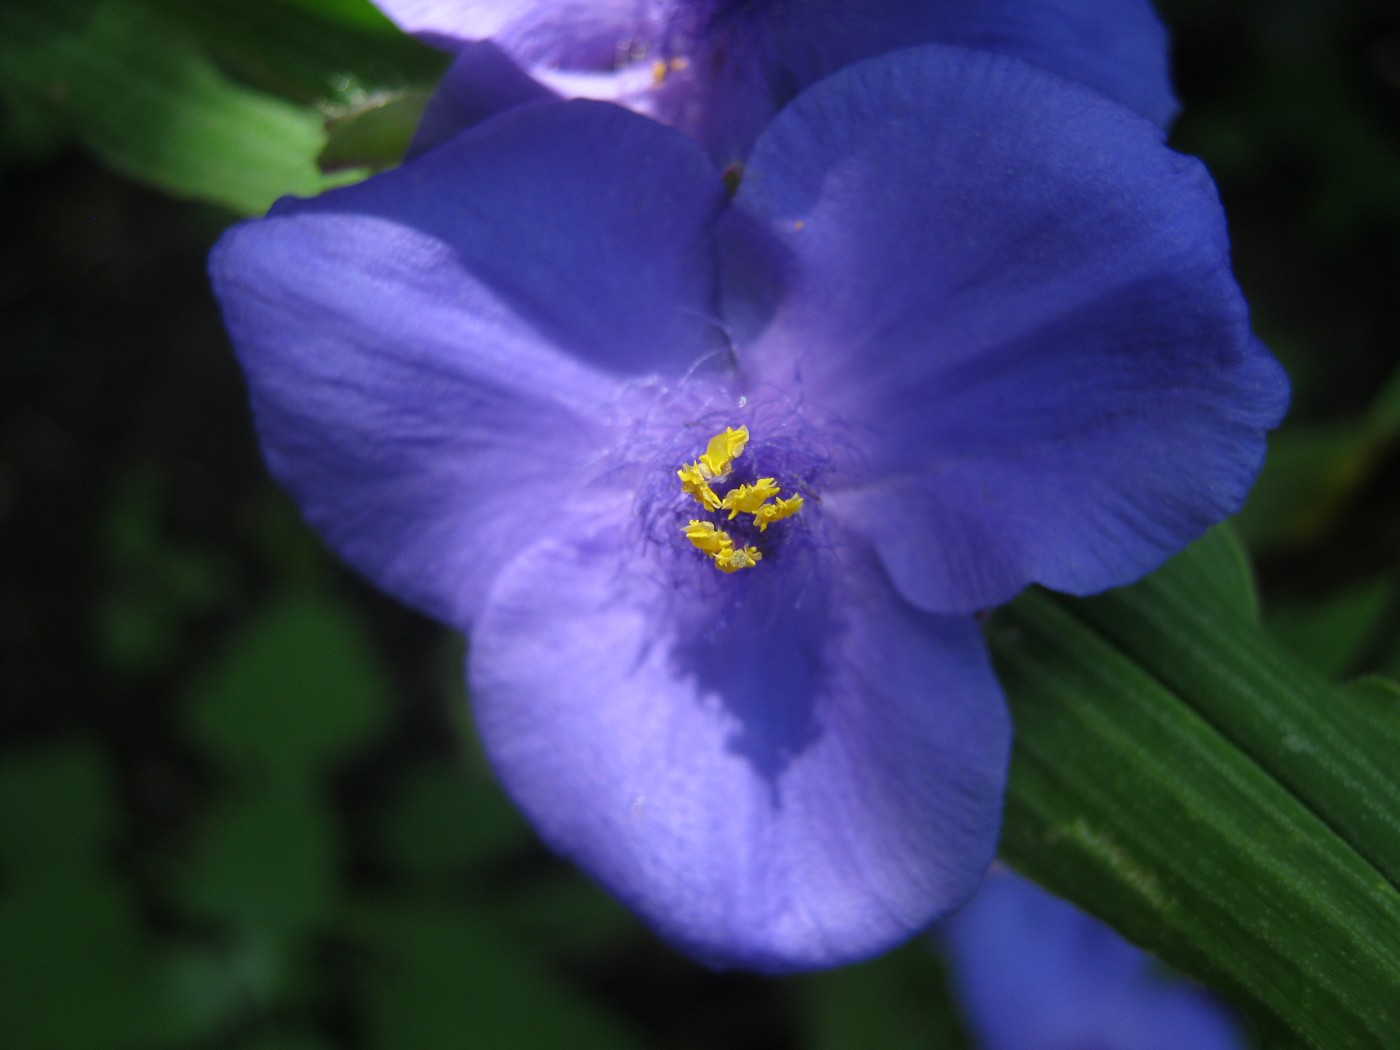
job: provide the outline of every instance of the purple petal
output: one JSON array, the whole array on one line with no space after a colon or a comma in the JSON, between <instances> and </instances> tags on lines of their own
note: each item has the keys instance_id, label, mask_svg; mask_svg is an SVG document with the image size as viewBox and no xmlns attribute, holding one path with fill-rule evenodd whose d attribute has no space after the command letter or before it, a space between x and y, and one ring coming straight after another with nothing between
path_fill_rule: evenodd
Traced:
<instances>
[{"instance_id":1,"label":"purple petal","mask_svg":"<svg viewBox=\"0 0 1400 1050\"><path fill-rule=\"evenodd\" d=\"M574 860L679 947L711 964L777 971L837 965L886 949L957 905L973 890L994 849L1009 740L1008 718L973 622L921 614L896 596L871 560L838 547L762 564L742 577L714 577L714 589L681 587L669 554L643 551L619 515L611 529L538 545L505 570L473 634L468 680L485 747L506 787L552 847Z\"/></svg>"},{"instance_id":2,"label":"purple petal","mask_svg":"<svg viewBox=\"0 0 1400 1050\"><path fill-rule=\"evenodd\" d=\"M867 455L850 463L848 480L826 495L826 510L874 542L901 592L924 608L951 614L998 604L1032 581L1083 594L1133 580L1239 507L1262 461L1265 430L1276 424L1287 402L1287 379L1250 333L1246 308L1231 274L1224 222L1211 182L1199 164L1165 149L1159 129L1092 93L1008 58L928 47L859 64L812 88L779 116L756 147L729 226L726 308L754 388L800 383L809 399L864 434Z\"/></svg>"},{"instance_id":3,"label":"purple petal","mask_svg":"<svg viewBox=\"0 0 1400 1050\"><path fill-rule=\"evenodd\" d=\"M541 0L375 0L375 5L406 32L418 35L430 35L453 41L481 39L490 36L524 15L545 6Z\"/></svg>"},{"instance_id":4,"label":"purple petal","mask_svg":"<svg viewBox=\"0 0 1400 1050\"><path fill-rule=\"evenodd\" d=\"M495 39L512 54L523 59L569 68L609 69L617 59L619 42L633 38L649 21L647 0L374 0L377 7L406 32L450 51L467 42Z\"/></svg>"},{"instance_id":5,"label":"purple petal","mask_svg":"<svg viewBox=\"0 0 1400 1050\"><path fill-rule=\"evenodd\" d=\"M1091 86L1165 127L1177 111L1169 79L1167 34L1147 0L980 0L976 4L951 0L850 0L842 4L772 4L770 18L780 55L802 88L860 59L911 45L937 43L983 49L1019 58L1041 68Z\"/></svg>"},{"instance_id":6,"label":"purple petal","mask_svg":"<svg viewBox=\"0 0 1400 1050\"><path fill-rule=\"evenodd\" d=\"M713 262L707 229L724 196L719 178L699 150L683 136L610 106L560 102L517 110L386 175L312 201L283 201L271 217L232 229L215 250L210 269L231 335L248 378L257 426L270 466L332 546L376 583L439 618L464 627L500 566L533 539L567 525L611 463L619 398L647 376L676 376L722 343L713 324Z\"/></svg>"},{"instance_id":7,"label":"purple petal","mask_svg":"<svg viewBox=\"0 0 1400 1050\"><path fill-rule=\"evenodd\" d=\"M405 29L452 51L488 38L499 51L456 61L441 86L444 97L429 113L438 140L529 96L520 83L521 77L537 77L536 92L615 101L682 129L706 146L722 165L743 157L775 111L807 86L856 61L905 47L934 43L974 47L1010 55L1093 87L1165 126L1177 110L1168 79L1166 33L1146 0L989 0L973 4L944 0L859 0L839 5L674 0L550 3L528 0L491 3L426 3L421 0L381 0L380 6ZM671 70L662 78L652 72L657 63Z\"/></svg>"},{"instance_id":8,"label":"purple petal","mask_svg":"<svg viewBox=\"0 0 1400 1050\"><path fill-rule=\"evenodd\" d=\"M523 70L492 42L464 44L454 57L452 64L440 85L429 100L408 152L411 158L444 143L490 116L524 104L556 98L554 94Z\"/></svg>"},{"instance_id":9,"label":"purple petal","mask_svg":"<svg viewBox=\"0 0 1400 1050\"><path fill-rule=\"evenodd\" d=\"M573 98L612 101L649 115L654 96L653 38L664 32L667 11L653 11L646 0L566 0L562 3L537 0L465 0L388 0L377 4L397 25L428 43L455 53L454 61L430 101L408 154L410 158L451 138L487 118L528 102Z\"/></svg>"},{"instance_id":10,"label":"purple petal","mask_svg":"<svg viewBox=\"0 0 1400 1050\"><path fill-rule=\"evenodd\" d=\"M714 3L513 4L485 13L478 4L461 13L441 5L380 4L406 28L458 52L429 108L413 148L421 150L512 106L543 97L581 97L615 102L681 129L706 146L722 165L741 158L791 89L774 57L762 17L748 10L716 11Z\"/></svg>"},{"instance_id":11,"label":"purple petal","mask_svg":"<svg viewBox=\"0 0 1400 1050\"><path fill-rule=\"evenodd\" d=\"M991 875L973 900L941 927L951 959L955 989L978 1046L985 1050L1060 1050L1089 1046L1101 1050L1237 1050L1245 1045L1238 1025L1224 1007L1203 990L1159 972L1152 959L1092 917L1019 877L1003 871Z\"/></svg>"}]
</instances>

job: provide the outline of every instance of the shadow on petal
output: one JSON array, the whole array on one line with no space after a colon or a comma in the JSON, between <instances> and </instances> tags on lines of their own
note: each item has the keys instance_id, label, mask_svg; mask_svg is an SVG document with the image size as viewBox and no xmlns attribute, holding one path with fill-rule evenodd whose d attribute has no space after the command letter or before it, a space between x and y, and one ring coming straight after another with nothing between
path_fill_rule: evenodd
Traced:
<instances>
[{"instance_id":1,"label":"shadow on petal","mask_svg":"<svg viewBox=\"0 0 1400 1050\"><path fill-rule=\"evenodd\" d=\"M671 656L677 678L693 680L700 700L716 699L736 724L726 743L731 752L744 758L768 785L774 807L781 807L781 778L790 764L820 739L824 729L815 708L815 698L821 695L825 655L838 650L839 618L834 617L826 586L802 586L807 574L798 566L771 567L762 563L739 578L719 578L719 587L732 592L720 597L721 611L691 634L676 641Z\"/></svg>"}]
</instances>

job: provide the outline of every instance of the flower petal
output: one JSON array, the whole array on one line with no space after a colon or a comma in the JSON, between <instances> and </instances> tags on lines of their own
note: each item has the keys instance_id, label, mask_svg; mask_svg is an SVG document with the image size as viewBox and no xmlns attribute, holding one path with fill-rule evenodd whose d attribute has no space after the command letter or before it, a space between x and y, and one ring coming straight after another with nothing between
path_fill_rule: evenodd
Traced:
<instances>
[{"instance_id":1,"label":"flower petal","mask_svg":"<svg viewBox=\"0 0 1400 1050\"><path fill-rule=\"evenodd\" d=\"M468 677L484 745L504 784L550 845L581 865L679 947L712 964L776 972L840 964L884 950L957 905L973 890L995 847L1009 739L1007 714L972 620L924 615L896 597L872 559L833 548L811 572L792 561L768 561L738 577L703 571L715 590L691 592L679 582L668 552L647 556L628 544L620 515L615 530L569 541L544 541L508 567L491 595L473 636Z\"/></svg>"},{"instance_id":2,"label":"flower petal","mask_svg":"<svg viewBox=\"0 0 1400 1050\"><path fill-rule=\"evenodd\" d=\"M985 1050L1056 1050L1067 1047L1097 1047L1106 1050L1233 1050L1244 1045L1242 1034L1227 1010L1204 990L1159 972L1152 959L1094 918L1009 871L998 871L989 877L972 901L942 926L940 934L950 954L955 987L977 1045Z\"/></svg>"},{"instance_id":3,"label":"flower petal","mask_svg":"<svg viewBox=\"0 0 1400 1050\"><path fill-rule=\"evenodd\" d=\"M258 429L271 468L334 548L381 586L439 618L463 627L502 563L533 538L567 525L594 479L607 472L615 434L602 419L631 382L680 374L723 343L711 321L714 277L708 225L723 201L722 183L698 148L682 136L621 110L591 103L555 103L519 109L393 172L310 201L282 201L271 217L235 228L220 242L211 259L212 280L248 381Z\"/></svg>"},{"instance_id":4,"label":"flower petal","mask_svg":"<svg viewBox=\"0 0 1400 1050\"><path fill-rule=\"evenodd\" d=\"M408 152L408 157L413 158L446 142L489 117L523 104L548 100L558 97L523 70L492 42L475 42L464 44L455 55L450 68L428 102Z\"/></svg>"},{"instance_id":5,"label":"flower petal","mask_svg":"<svg viewBox=\"0 0 1400 1050\"><path fill-rule=\"evenodd\" d=\"M457 55L430 103L413 148L417 152L514 105L544 97L583 98L615 102L684 131L707 147L722 166L742 157L772 114L791 92L773 54L762 19L756 12L736 11L721 16L707 6L672 0L666 4L525 4L508 18L471 17L453 21L437 10L430 22L466 39L453 45ZM410 28L421 24L416 18L402 22Z\"/></svg>"},{"instance_id":6,"label":"flower petal","mask_svg":"<svg viewBox=\"0 0 1400 1050\"><path fill-rule=\"evenodd\" d=\"M727 228L726 306L754 388L801 381L809 399L865 433L866 455L826 500L826 510L874 541L904 596L933 612L964 612L1002 602L1031 581L1082 594L1136 579L1239 506L1263 459L1265 430L1278 422L1287 401L1286 377L1249 331L1246 307L1231 275L1224 222L1211 182L1199 164L1165 149L1158 129L1096 95L1011 59L933 47L902 52L848 68L809 90L778 117L757 145Z\"/></svg>"},{"instance_id":7,"label":"flower petal","mask_svg":"<svg viewBox=\"0 0 1400 1050\"><path fill-rule=\"evenodd\" d=\"M475 40L489 37L514 21L542 6L541 0L374 0L376 6L403 30L414 35L429 36L451 41Z\"/></svg>"},{"instance_id":8,"label":"flower petal","mask_svg":"<svg viewBox=\"0 0 1400 1050\"><path fill-rule=\"evenodd\" d=\"M375 5L404 30L435 46L452 51L465 42L497 39L512 56L576 69L589 68L601 71L612 67L618 53L618 42L631 39L648 20L646 0L375 0Z\"/></svg>"},{"instance_id":9,"label":"flower petal","mask_svg":"<svg viewBox=\"0 0 1400 1050\"><path fill-rule=\"evenodd\" d=\"M772 4L769 15L780 54L797 83L804 87L856 61L907 46L936 43L982 49L1019 58L1041 68L1091 86L1165 127L1177 110L1169 79L1167 33L1147 0L980 0L976 4L946 0L850 0L842 4Z\"/></svg>"},{"instance_id":10,"label":"flower petal","mask_svg":"<svg viewBox=\"0 0 1400 1050\"><path fill-rule=\"evenodd\" d=\"M686 0L542 3L537 0L453 3L383 0L378 5L407 30L459 53L427 115L429 134L418 141L438 140L538 93L612 100L682 129L706 146L721 165L743 157L775 111L809 85L856 61L928 42L977 47L1014 56L1093 87L1165 125L1177 110L1167 74L1167 35L1146 0L985 0L974 5L944 0L862 0L836 5L774 3L750 4ZM465 45L488 40L496 51L472 50ZM533 92L521 81L537 77Z\"/></svg>"}]
</instances>

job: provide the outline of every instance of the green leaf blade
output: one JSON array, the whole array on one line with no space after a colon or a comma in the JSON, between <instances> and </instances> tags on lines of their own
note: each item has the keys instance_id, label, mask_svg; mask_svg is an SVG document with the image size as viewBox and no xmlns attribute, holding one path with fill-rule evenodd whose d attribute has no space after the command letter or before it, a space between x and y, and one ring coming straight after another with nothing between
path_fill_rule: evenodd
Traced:
<instances>
[{"instance_id":1,"label":"green leaf blade","mask_svg":"<svg viewBox=\"0 0 1400 1050\"><path fill-rule=\"evenodd\" d=\"M1239 748L1298 797L1389 880L1393 888L1400 888L1400 783L1395 752L1376 745L1376 730L1330 684L1267 637L1251 622L1230 617L1211 598L1216 583L1204 559L1193 555L1137 585L1083 602L1078 613L1104 637L1145 666Z\"/></svg>"},{"instance_id":2,"label":"green leaf blade","mask_svg":"<svg viewBox=\"0 0 1400 1050\"><path fill-rule=\"evenodd\" d=\"M0 49L4 67L0 88L58 112L77 136L116 169L177 195L209 200L245 213L261 212L283 193L315 194L324 183L314 161L325 141L325 130L316 114L232 83L200 54L195 43L143 4L112 1L92 7L90 17L75 19L71 4L50 10L26 3L0 8L0 35L10 43Z\"/></svg>"},{"instance_id":3,"label":"green leaf blade","mask_svg":"<svg viewBox=\"0 0 1400 1050\"><path fill-rule=\"evenodd\" d=\"M1240 633L1254 630L1220 573L1219 549L1194 552L1187 560L1188 582L1164 598L1160 580L1085 603L1029 593L995 617L989 632L996 661L1009 695L1017 730L1002 849L1009 862L1182 969L1220 988L1280 1044L1331 1048L1395 1046L1400 1016L1400 895L1370 858L1386 855L1372 824L1355 823L1342 835L1328 805L1342 804L1341 781L1323 774L1345 766L1331 750L1352 735L1336 729L1315 744L1326 762L1297 763L1290 783L1218 727L1214 693L1183 695L1188 650L1204 665L1228 648L1216 685L1249 686L1257 717L1267 717L1283 654L1273 653L1261 634L1241 654L1231 633L1207 642L1181 627L1189 602L1215 629L1232 622ZM1293 716L1327 688L1315 682L1277 705ZM1155 643L1146 624L1127 619L1122 603L1153 608ZM1133 646L1119 637L1137 631Z\"/></svg>"},{"instance_id":4,"label":"green leaf blade","mask_svg":"<svg viewBox=\"0 0 1400 1050\"><path fill-rule=\"evenodd\" d=\"M446 59L402 35L368 4L349 2L325 6L281 0L263 0L234 7L180 0L17 0L0 6L0 99L21 113L40 114L59 131L75 137L114 169L174 195L211 202L244 214L260 214L282 195L311 196L399 160L427 93L440 74ZM319 162L329 142L336 171L327 176Z\"/></svg>"}]
</instances>

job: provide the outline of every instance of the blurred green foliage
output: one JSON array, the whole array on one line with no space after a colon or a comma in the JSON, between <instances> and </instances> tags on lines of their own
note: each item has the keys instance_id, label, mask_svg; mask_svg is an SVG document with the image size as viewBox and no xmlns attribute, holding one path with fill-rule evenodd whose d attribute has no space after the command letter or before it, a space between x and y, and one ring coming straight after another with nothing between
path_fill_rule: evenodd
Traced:
<instances>
[{"instance_id":1,"label":"blurred green foliage","mask_svg":"<svg viewBox=\"0 0 1400 1050\"><path fill-rule=\"evenodd\" d=\"M281 194L311 195L341 179L364 174L364 167L391 163L405 146L429 88L444 61L408 41L368 4L313 4L284 0L249 0L236 5L180 0L11 0L0 8L0 89L27 125L48 119L54 137L73 135L113 168L176 195L215 202L246 213L261 213ZM340 175L328 178L318 160L327 148Z\"/></svg>"},{"instance_id":2,"label":"blurred green foliage","mask_svg":"<svg viewBox=\"0 0 1400 1050\"><path fill-rule=\"evenodd\" d=\"M783 982L709 973L674 955L582 877L545 855L493 782L467 726L458 643L356 583L328 558L265 478L202 268L207 247L227 221L396 161L444 59L400 36L366 0L4 0L0 5L0 174L11 202L0 254L5 346L0 401L0 819L0 1044L28 1048L237 1048L594 1046L886 1048L965 1045L936 954L920 942L864 966ZM1400 668L1400 321L1392 302L1400 275L1400 16L1382 2L1164 0L1158 5L1175 32L1183 114L1172 141L1215 171L1232 225L1237 267L1261 335L1284 359L1295 382L1295 406L1239 528L1260 568L1264 624L1297 658L1331 681ZM1365 680L1345 696L1381 740L1393 727L1395 693Z\"/></svg>"}]
</instances>

